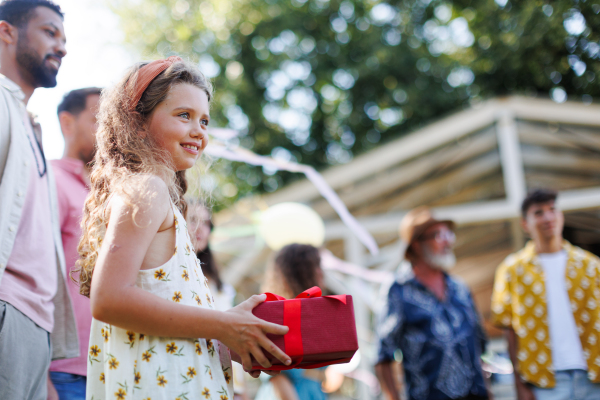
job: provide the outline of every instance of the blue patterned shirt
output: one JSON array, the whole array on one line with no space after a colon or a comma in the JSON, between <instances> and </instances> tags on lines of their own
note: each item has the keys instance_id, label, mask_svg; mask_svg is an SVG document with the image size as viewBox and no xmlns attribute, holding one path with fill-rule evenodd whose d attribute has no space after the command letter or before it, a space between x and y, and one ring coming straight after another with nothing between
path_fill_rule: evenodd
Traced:
<instances>
[{"instance_id":1,"label":"blue patterned shirt","mask_svg":"<svg viewBox=\"0 0 600 400\"><path fill-rule=\"evenodd\" d=\"M394 359L394 352L398 349L402 350L403 364L410 400L438 400L455 399L471 396L487 397L487 392L480 364L480 355L485 350L486 339L469 290L464 284L446 274L446 300L441 301L413 277L412 269L390 287L387 299L387 305L378 328L379 342L378 362L387 362Z\"/></svg>"}]
</instances>

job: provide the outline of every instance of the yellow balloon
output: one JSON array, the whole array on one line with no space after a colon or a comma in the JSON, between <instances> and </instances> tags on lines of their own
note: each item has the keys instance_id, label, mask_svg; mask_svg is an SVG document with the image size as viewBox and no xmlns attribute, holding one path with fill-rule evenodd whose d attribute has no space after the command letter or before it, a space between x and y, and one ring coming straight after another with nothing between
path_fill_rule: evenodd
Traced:
<instances>
[{"instance_id":1,"label":"yellow balloon","mask_svg":"<svg viewBox=\"0 0 600 400\"><path fill-rule=\"evenodd\" d=\"M260 232L268 246L272 249L276 251L289 244L295 243L304 244L308 244L318 247L323 244L325 235L325 227L322 219L316 212L307 206L299 203L287 202L272 206L261 215L260 224Z\"/></svg>"}]
</instances>

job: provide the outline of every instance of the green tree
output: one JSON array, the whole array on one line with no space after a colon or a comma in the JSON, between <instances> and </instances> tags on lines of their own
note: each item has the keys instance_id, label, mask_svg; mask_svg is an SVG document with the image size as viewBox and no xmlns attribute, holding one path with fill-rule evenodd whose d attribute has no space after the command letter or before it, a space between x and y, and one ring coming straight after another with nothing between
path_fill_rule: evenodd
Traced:
<instances>
[{"instance_id":1,"label":"green tree","mask_svg":"<svg viewBox=\"0 0 600 400\"><path fill-rule=\"evenodd\" d=\"M243 133L235 142L260 154L295 160L321 168L350 161L352 157L442 116L487 98L508 94L550 96L560 103L568 98L588 102L600 94L597 78L600 24L599 1L485 0L403 0L386 2L377 0L177 0L112 0L112 7L121 17L128 42L150 57L178 54L198 62L202 70L214 80L216 95L212 112L215 125L237 128ZM268 171L246 165L218 161L212 168L218 172L207 186L216 187L213 194L226 204L252 191L272 191L298 175Z\"/></svg>"}]
</instances>

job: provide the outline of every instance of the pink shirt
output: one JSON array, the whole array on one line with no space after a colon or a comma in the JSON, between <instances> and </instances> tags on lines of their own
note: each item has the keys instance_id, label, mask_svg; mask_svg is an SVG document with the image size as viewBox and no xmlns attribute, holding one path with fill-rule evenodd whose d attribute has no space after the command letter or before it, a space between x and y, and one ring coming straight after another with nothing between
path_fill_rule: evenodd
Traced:
<instances>
[{"instance_id":1,"label":"pink shirt","mask_svg":"<svg viewBox=\"0 0 600 400\"><path fill-rule=\"evenodd\" d=\"M43 171L43 157L35 141L33 130L28 116L24 112L22 116L31 144L31 156L29 164L30 177L26 193L17 193L17 196L24 196L23 211L16 233L14 245L9 257L4 275L0 285L0 299L7 302L24 314L44 330L51 332L54 324L54 306L53 299L57 291L58 268L52 228L52 222L47 172L41 178L39 172Z\"/></svg>"},{"instance_id":2,"label":"pink shirt","mask_svg":"<svg viewBox=\"0 0 600 400\"><path fill-rule=\"evenodd\" d=\"M55 361L51 363L50 370L86 376L87 370L87 359L91 324L92 318L89 299L79 293L79 286L70 278L70 274L79 256L77 249L81 233L80 224L85 200L89 190L84 177L84 165L81 160L69 158L51 161L56 181L60 223L62 239L68 276L67 285L73 306L76 319L80 350L80 357Z\"/></svg>"}]
</instances>

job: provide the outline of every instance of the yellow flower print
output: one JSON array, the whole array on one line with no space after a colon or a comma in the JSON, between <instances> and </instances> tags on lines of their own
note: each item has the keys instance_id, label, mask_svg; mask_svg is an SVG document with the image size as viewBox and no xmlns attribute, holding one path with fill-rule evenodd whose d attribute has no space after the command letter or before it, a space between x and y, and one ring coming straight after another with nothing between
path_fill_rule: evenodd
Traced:
<instances>
[{"instance_id":1,"label":"yellow flower print","mask_svg":"<svg viewBox=\"0 0 600 400\"><path fill-rule=\"evenodd\" d=\"M191 378L192 378L197 374L195 369L192 367L188 367L188 372L185 374L188 376Z\"/></svg>"},{"instance_id":2,"label":"yellow flower print","mask_svg":"<svg viewBox=\"0 0 600 400\"><path fill-rule=\"evenodd\" d=\"M213 356L215 355L215 348L213 344L212 340L208 339L206 341L207 345L207 349L210 355Z\"/></svg>"},{"instance_id":3,"label":"yellow flower print","mask_svg":"<svg viewBox=\"0 0 600 400\"><path fill-rule=\"evenodd\" d=\"M135 372L134 377L134 382L135 384L139 384L140 380L141 380L141 376L140 372Z\"/></svg>"},{"instance_id":4,"label":"yellow flower print","mask_svg":"<svg viewBox=\"0 0 600 400\"><path fill-rule=\"evenodd\" d=\"M100 352L101 352L100 348L96 345L94 345L90 347L90 353L89 351L90 356L95 357L97 357Z\"/></svg>"},{"instance_id":5,"label":"yellow flower print","mask_svg":"<svg viewBox=\"0 0 600 400\"><path fill-rule=\"evenodd\" d=\"M228 385L230 383L231 379L231 377L228 372L224 371L224 377Z\"/></svg>"},{"instance_id":6,"label":"yellow flower print","mask_svg":"<svg viewBox=\"0 0 600 400\"><path fill-rule=\"evenodd\" d=\"M171 342L171 343L166 345L166 349L167 353L172 354L173 354L177 351L178 347L175 343L176 342Z\"/></svg>"},{"instance_id":7,"label":"yellow flower print","mask_svg":"<svg viewBox=\"0 0 600 400\"><path fill-rule=\"evenodd\" d=\"M182 295L180 291L176 291L175 293L174 291L174 296L172 298L173 301L179 303L182 298Z\"/></svg>"},{"instance_id":8,"label":"yellow flower print","mask_svg":"<svg viewBox=\"0 0 600 400\"><path fill-rule=\"evenodd\" d=\"M124 400L126 397L126 391L120 388L116 393L115 391L115 397L119 400Z\"/></svg>"},{"instance_id":9,"label":"yellow flower print","mask_svg":"<svg viewBox=\"0 0 600 400\"><path fill-rule=\"evenodd\" d=\"M176 255L177 253L177 246L175 246L174 254L172 255Z\"/></svg>"},{"instance_id":10,"label":"yellow flower print","mask_svg":"<svg viewBox=\"0 0 600 400\"><path fill-rule=\"evenodd\" d=\"M211 366L205 365L205 373L209 374L209 375L212 381L213 378L212 373L212 371L210 367Z\"/></svg>"},{"instance_id":11,"label":"yellow flower print","mask_svg":"<svg viewBox=\"0 0 600 400\"><path fill-rule=\"evenodd\" d=\"M196 352L198 355L202 355L202 351L201 346L199 342L196 342L195 346Z\"/></svg>"},{"instance_id":12,"label":"yellow flower print","mask_svg":"<svg viewBox=\"0 0 600 400\"><path fill-rule=\"evenodd\" d=\"M191 251L189 245L189 244L186 243L186 247L185 248L186 252L185 255L190 255Z\"/></svg>"},{"instance_id":13,"label":"yellow flower print","mask_svg":"<svg viewBox=\"0 0 600 400\"><path fill-rule=\"evenodd\" d=\"M220 398L220 400L228 400L228 396L226 395L221 395Z\"/></svg>"},{"instance_id":14,"label":"yellow flower print","mask_svg":"<svg viewBox=\"0 0 600 400\"><path fill-rule=\"evenodd\" d=\"M211 300L208 294L206 294L206 298L208 302L209 305L211 305Z\"/></svg>"},{"instance_id":15,"label":"yellow flower print","mask_svg":"<svg viewBox=\"0 0 600 400\"><path fill-rule=\"evenodd\" d=\"M117 369L119 365L119 363L115 357L112 357L109 361L109 369Z\"/></svg>"},{"instance_id":16,"label":"yellow flower print","mask_svg":"<svg viewBox=\"0 0 600 400\"><path fill-rule=\"evenodd\" d=\"M169 273L168 275L162 268L156 271L155 271L154 275L155 279L166 282L170 281L169 277Z\"/></svg>"},{"instance_id":17,"label":"yellow flower print","mask_svg":"<svg viewBox=\"0 0 600 400\"><path fill-rule=\"evenodd\" d=\"M101 373L99 379L102 383L105 383L105 374L103 373Z\"/></svg>"},{"instance_id":18,"label":"yellow flower print","mask_svg":"<svg viewBox=\"0 0 600 400\"><path fill-rule=\"evenodd\" d=\"M144 334L139 334L139 340L142 341L144 340L145 336Z\"/></svg>"},{"instance_id":19,"label":"yellow flower print","mask_svg":"<svg viewBox=\"0 0 600 400\"><path fill-rule=\"evenodd\" d=\"M157 378L157 382L158 386L164 387L168 382L164 377L163 375L159 375Z\"/></svg>"},{"instance_id":20,"label":"yellow flower print","mask_svg":"<svg viewBox=\"0 0 600 400\"><path fill-rule=\"evenodd\" d=\"M108 328L102 328L101 330L101 334L104 339L105 342L108 342L110 336L110 332Z\"/></svg>"},{"instance_id":21,"label":"yellow flower print","mask_svg":"<svg viewBox=\"0 0 600 400\"><path fill-rule=\"evenodd\" d=\"M203 396L207 399L210 397L210 393L209 389L205 387L203 392L200 394Z\"/></svg>"},{"instance_id":22,"label":"yellow flower print","mask_svg":"<svg viewBox=\"0 0 600 400\"><path fill-rule=\"evenodd\" d=\"M133 348L135 342L135 338L136 334L135 333L131 331L127 331L126 333L128 337L129 341L130 342L124 342L125 344L129 344L131 349L132 348Z\"/></svg>"},{"instance_id":23,"label":"yellow flower print","mask_svg":"<svg viewBox=\"0 0 600 400\"><path fill-rule=\"evenodd\" d=\"M184 270L184 271L182 275L182 279L183 277L185 281L189 281L189 276L187 270Z\"/></svg>"},{"instance_id":24,"label":"yellow flower print","mask_svg":"<svg viewBox=\"0 0 600 400\"><path fill-rule=\"evenodd\" d=\"M202 302L199 296L197 295L196 294L195 299L198 305L202 305Z\"/></svg>"},{"instance_id":25,"label":"yellow flower print","mask_svg":"<svg viewBox=\"0 0 600 400\"><path fill-rule=\"evenodd\" d=\"M153 355L149 352L147 351L143 353L142 356L143 361L149 362L152 356Z\"/></svg>"}]
</instances>

